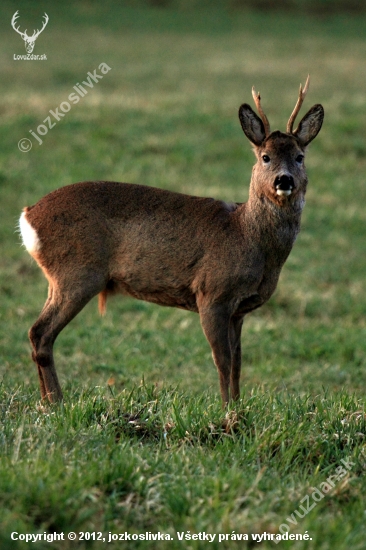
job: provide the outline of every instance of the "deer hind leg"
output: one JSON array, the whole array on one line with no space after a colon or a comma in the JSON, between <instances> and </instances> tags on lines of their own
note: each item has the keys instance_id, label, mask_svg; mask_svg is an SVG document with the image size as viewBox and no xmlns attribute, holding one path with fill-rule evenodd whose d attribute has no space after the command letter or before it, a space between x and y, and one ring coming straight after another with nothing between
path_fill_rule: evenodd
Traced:
<instances>
[{"instance_id":1,"label":"deer hind leg","mask_svg":"<svg viewBox=\"0 0 366 550\"><path fill-rule=\"evenodd\" d=\"M221 396L224 406L228 404L229 400L229 388L232 357L229 334L229 330L230 316L227 310L224 306L212 306L207 308L203 307L199 310L202 329L211 347L213 359L219 374Z\"/></svg>"},{"instance_id":2,"label":"deer hind leg","mask_svg":"<svg viewBox=\"0 0 366 550\"><path fill-rule=\"evenodd\" d=\"M231 355L232 359L231 368L230 380L231 398L234 400L238 400L240 396L240 386L241 360L241 333L244 317L232 317L230 321L230 335Z\"/></svg>"},{"instance_id":3,"label":"deer hind leg","mask_svg":"<svg viewBox=\"0 0 366 550\"><path fill-rule=\"evenodd\" d=\"M47 399L51 402L56 402L62 400L63 396L55 368L53 354L53 345L58 335L62 330L83 308L92 297L102 290L104 282L97 283L98 279L92 277L83 283L82 279L71 284L50 282L48 297L39 317L29 331L29 338L33 347L32 358L37 365L42 399Z\"/></svg>"},{"instance_id":4,"label":"deer hind leg","mask_svg":"<svg viewBox=\"0 0 366 550\"><path fill-rule=\"evenodd\" d=\"M41 368L39 363L37 363L37 355L36 351L38 347L38 339L39 341L38 333L43 331L41 329L42 323L37 323L42 319L44 314L49 308L50 303L52 302L53 290L53 285L50 281L48 292L48 296L40 315L37 321L31 328L29 332L29 338L31 342L33 350L32 353L32 358L37 366L40 386L41 396L42 400L47 398L46 382ZM53 376L56 377L56 385L59 391L60 395L59 399L62 399L62 392L58 382L57 375L53 365Z\"/></svg>"}]
</instances>

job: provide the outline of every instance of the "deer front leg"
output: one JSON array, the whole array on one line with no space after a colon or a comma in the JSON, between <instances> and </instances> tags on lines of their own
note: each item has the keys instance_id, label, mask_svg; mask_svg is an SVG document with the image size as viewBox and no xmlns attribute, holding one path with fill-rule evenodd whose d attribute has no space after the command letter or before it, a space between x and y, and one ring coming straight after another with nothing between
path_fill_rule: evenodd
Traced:
<instances>
[{"instance_id":1,"label":"deer front leg","mask_svg":"<svg viewBox=\"0 0 366 550\"><path fill-rule=\"evenodd\" d=\"M199 311L201 324L204 333L211 347L213 359L219 374L221 396L223 402L223 406L227 405L229 401L229 388L232 357L229 334L230 314L227 307L220 305L214 305L207 307L201 307Z\"/></svg>"},{"instance_id":2,"label":"deer front leg","mask_svg":"<svg viewBox=\"0 0 366 550\"><path fill-rule=\"evenodd\" d=\"M231 356L232 360L231 367L230 385L231 395L232 400L238 400L240 396L240 388L241 358L241 333L244 317L243 315L239 317L232 317L230 321L230 334Z\"/></svg>"}]
</instances>

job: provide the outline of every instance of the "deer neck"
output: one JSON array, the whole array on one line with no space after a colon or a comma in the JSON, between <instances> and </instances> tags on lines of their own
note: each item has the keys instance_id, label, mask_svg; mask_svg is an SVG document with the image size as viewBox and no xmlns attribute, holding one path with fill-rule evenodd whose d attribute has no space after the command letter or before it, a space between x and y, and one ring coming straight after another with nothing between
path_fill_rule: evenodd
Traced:
<instances>
[{"instance_id":1,"label":"deer neck","mask_svg":"<svg viewBox=\"0 0 366 550\"><path fill-rule=\"evenodd\" d=\"M300 230L301 214L305 203L304 192L299 193L295 196L289 198L285 197L281 203L275 202L264 194L256 192L255 187L251 185L249 199L247 203L245 203L241 217L243 230L246 232L250 227L251 239L257 241L261 249L271 254L275 254L279 261L286 259L291 250L295 240Z\"/></svg>"}]
</instances>

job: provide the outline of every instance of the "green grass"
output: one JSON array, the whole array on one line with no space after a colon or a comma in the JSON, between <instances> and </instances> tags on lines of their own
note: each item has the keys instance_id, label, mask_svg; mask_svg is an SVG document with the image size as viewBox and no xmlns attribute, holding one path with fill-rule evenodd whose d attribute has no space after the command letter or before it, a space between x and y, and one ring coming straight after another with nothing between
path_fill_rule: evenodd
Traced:
<instances>
[{"instance_id":1,"label":"green grass","mask_svg":"<svg viewBox=\"0 0 366 550\"><path fill-rule=\"evenodd\" d=\"M8 464L8 470L2 469L0 476L4 512L2 535L4 545L9 544L9 532L57 532L82 531L123 533L165 532L176 540L170 543L173 548L182 547L175 532L230 534L277 533L279 528L297 510L301 513L300 503L332 475L343 460L352 462L350 470L328 495L302 520L294 531L309 532L313 542L298 544L299 548L342 548L338 516L342 516L342 540L353 548L361 548L364 541L362 489L359 478L363 473L362 434L365 430L365 419L360 401L344 392L301 397L288 393L275 394L258 388L244 394L240 404L224 416L219 404L208 391L195 398L175 389L145 385L109 398L101 388L78 393L69 386L64 406L36 410L34 397L20 387L13 393L3 392L2 415L5 427L2 439L2 453ZM230 541L212 546L228 548L237 545Z\"/></svg>"},{"instance_id":2,"label":"green grass","mask_svg":"<svg viewBox=\"0 0 366 550\"><path fill-rule=\"evenodd\" d=\"M166 543L130 541L130 547L202 548L202 541L179 541L176 532L230 534L275 533L301 505L301 501L349 458L354 464L346 476L296 525L291 524L291 533L309 533L312 541L282 542L279 548L335 549L364 549L365 496L366 274L365 235L366 166L365 17L336 16L323 19L222 9L199 10L147 8L82 1L65 8L23 1L2 3L0 13L3 24L1 56L0 191L1 204L0 327L1 430L0 435L0 546L6 550L29 548L25 543L10 540L10 533L91 532L169 533L176 540ZM296 100L298 87L310 71L311 85L304 110L319 102L325 106L325 126L309 149L307 160L309 186L301 233L282 273L276 293L265 306L247 317L243 331L242 399L226 413L221 410L217 375L196 315L121 298L109 301L107 316L101 319L94 299L62 333L56 343L55 359L66 403L53 407L40 404L36 369L31 361L27 330L36 319L46 297L47 285L40 271L21 246L15 228L21 209L57 187L85 179L128 181L229 200L246 201L254 156L237 119L238 106L251 100L251 86L258 88L272 127L283 129ZM38 143L27 153L19 152L17 142L38 126L102 61L112 70ZM12 55L26 53L21 38L10 28L10 19L17 8L27 28L36 27L44 10L50 17L49 25L36 42L35 53L47 53L45 62L15 62ZM256 542L215 541L211 548L251 548ZM52 543L52 548L100 548L102 543L65 543ZM32 543L35 549L49 548L50 542ZM262 548L275 548L274 542L263 542Z\"/></svg>"}]
</instances>

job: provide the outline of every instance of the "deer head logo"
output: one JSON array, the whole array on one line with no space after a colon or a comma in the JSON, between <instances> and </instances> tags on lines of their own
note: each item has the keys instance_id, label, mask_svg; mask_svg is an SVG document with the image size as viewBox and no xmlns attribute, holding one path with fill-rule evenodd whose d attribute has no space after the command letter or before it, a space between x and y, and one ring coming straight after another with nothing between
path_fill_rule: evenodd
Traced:
<instances>
[{"instance_id":1,"label":"deer head logo","mask_svg":"<svg viewBox=\"0 0 366 550\"><path fill-rule=\"evenodd\" d=\"M34 30L33 35L29 37L26 32L26 30L22 32L15 26L18 16L19 10L15 12L12 18L11 24L14 30L20 34L25 43L26 53L32 53L34 48L35 42L40 34L44 29L49 21L49 17L45 12L44 17L43 27L39 30Z\"/></svg>"}]
</instances>

